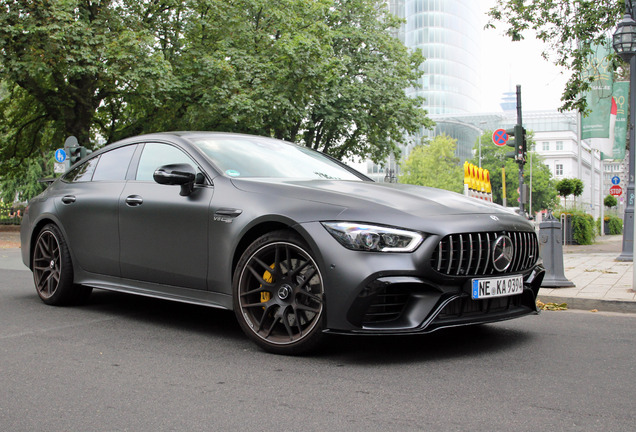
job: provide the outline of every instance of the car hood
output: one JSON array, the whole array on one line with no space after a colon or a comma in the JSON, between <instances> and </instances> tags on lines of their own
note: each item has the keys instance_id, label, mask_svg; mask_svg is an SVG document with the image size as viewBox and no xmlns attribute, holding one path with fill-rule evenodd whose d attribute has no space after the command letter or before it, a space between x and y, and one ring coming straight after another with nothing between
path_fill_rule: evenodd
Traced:
<instances>
[{"instance_id":1,"label":"car hood","mask_svg":"<svg viewBox=\"0 0 636 432\"><path fill-rule=\"evenodd\" d=\"M518 216L498 204L491 203L444 190L428 187L399 184L378 183L365 181L294 180L260 179L231 179L235 186L243 191L264 194L280 195L291 198L340 206L346 209L357 210L362 212L377 211L379 206L420 217L448 215L483 214L494 214Z\"/></svg>"}]
</instances>

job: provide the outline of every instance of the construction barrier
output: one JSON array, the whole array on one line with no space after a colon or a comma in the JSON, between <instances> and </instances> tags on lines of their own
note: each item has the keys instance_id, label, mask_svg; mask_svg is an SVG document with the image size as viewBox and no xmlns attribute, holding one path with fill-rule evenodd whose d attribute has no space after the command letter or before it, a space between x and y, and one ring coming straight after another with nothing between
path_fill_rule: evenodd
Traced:
<instances>
[{"instance_id":1,"label":"construction barrier","mask_svg":"<svg viewBox=\"0 0 636 432\"><path fill-rule=\"evenodd\" d=\"M490 175L488 170L474 165L465 161L464 166L464 195L491 202L493 201L492 194L492 190L490 180Z\"/></svg>"}]
</instances>

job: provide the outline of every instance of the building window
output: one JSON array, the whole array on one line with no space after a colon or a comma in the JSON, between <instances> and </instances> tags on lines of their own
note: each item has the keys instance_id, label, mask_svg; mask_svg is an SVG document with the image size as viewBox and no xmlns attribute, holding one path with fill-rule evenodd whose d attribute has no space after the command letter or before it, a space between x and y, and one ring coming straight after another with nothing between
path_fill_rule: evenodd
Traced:
<instances>
[{"instance_id":1,"label":"building window","mask_svg":"<svg viewBox=\"0 0 636 432\"><path fill-rule=\"evenodd\" d=\"M555 167L555 175L558 176L563 176L563 164L556 164Z\"/></svg>"},{"instance_id":2,"label":"building window","mask_svg":"<svg viewBox=\"0 0 636 432\"><path fill-rule=\"evenodd\" d=\"M549 142L543 142L542 145L543 146L542 149L544 151L549 151L550 147Z\"/></svg>"},{"instance_id":3,"label":"building window","mask_svg":"<svg viewBox=\"0 0 636 432\"><path fill-rule=\"evenodd\" d=\"M563 141L557 141L556 144L556 150L558 151L562 151L563 149Z\"/></svg>"}]
</instances>

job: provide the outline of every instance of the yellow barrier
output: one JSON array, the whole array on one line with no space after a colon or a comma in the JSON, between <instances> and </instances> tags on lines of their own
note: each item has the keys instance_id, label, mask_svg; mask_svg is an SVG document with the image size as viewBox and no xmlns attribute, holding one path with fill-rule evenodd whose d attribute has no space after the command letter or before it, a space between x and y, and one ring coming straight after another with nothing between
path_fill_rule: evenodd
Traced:
<instances>
[{"instance_id":1,"label":"yellow barrier","mask_svg":"<svg viewBox=\"0 0 636 432\"><path fill-rule=\"evenodd\" d=\"M490 175L488 170L474 165L466 161L464 164L464 191L465 195L491 202L492 202L492 190L490 180Z\"/></svg>"}]
</instances>

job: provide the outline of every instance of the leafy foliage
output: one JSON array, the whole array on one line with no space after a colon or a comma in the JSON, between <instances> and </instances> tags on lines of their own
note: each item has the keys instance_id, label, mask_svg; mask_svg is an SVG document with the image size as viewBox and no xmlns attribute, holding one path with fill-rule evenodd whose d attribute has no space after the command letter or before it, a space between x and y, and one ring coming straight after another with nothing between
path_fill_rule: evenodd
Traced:
<instances>
[{"instance_id":1,"label":"leafy foliage","mask_svg":"<svg viewBox=\"0 0 636 432\"><path fill-rule=\"evenodd\" d=\"M604 204L605 206L610 208L615 207L617 206L618 202L615 196L609 195L607 195L604 199Z\"/></svg>"},{"instance_id":2,"label":"leafy foliage","mask_svg":"<svg viewBox=\"0 0 636 432\"><path fill-rule=\"evenodd\" d=\"M514 0L497 0L496 4L489 12L490 21L488 27L494 28L498 22L504 24L504 33L514 41L522 40L528 33L534 34L536 38L546 43L546 48L543 53L544 57L572 73L562 94L563 110L575 109L584 112L586 108L585 92L590 89L591 77L587 76L588 59L593 52L592 48L605 42L606 38L613 32L615 26L621 20L624 10L624 0L604 0L590 1L568 0L524 1ZM610 57L615 71L622 62L613 52Z\"/></svg>"},{"instance_id":3,"label":"leafy foliage","mask_svg":"<svg viewBox=\"0 0 636 432\"><path fill-rule=\"evenodd\" d=\"M434 187L461 193L463 190L463 169L459 165L459 159L455 156L455 152L457 145L457 140L445 135L438 135L430 143L415 147L406 160L401 163L401 170L403 174L400 177L400 182L410 184Z\"/></svg>"},{"instance_id":4,"label":"leafy foliage","mask_svg":"<svg viewBox=\"0 0 636 432\"><path fill-rule=\"evenodd\" d=\"M562 214L566 214L569 215L571 222L571 227L574 243L582 245L586 245L593 244L595 239L595 222L593 216L584 212L576 210L569 210L566 212L555 212L554 216L558 219L560 219Z\"/></svg>"},{"instance_id":5,"label":"leafy foliage","mask_svg":"<svg viewBox=\"0 0 636 432\"><path fill-rule=\"evenodd\" d=\"M623 220L617 216L611 215L606 215L603 220L603 222L605 225L605 234L614 235L618 235L622 234L623 230ZM599 218L596 222L597 231L600 233L601 219Z\"/></svg>"},{"instance_id":6,"label":"leafy foliage","mask_svg":"<svg viewBox=\"0 0 636 432\"><path fill-rule=\"evenodd\" d=\"M560 196L564 197L566 200L566 208L567 206L567 196L572 195L576 197L580 196L584 190L584 184L580 179L576 178L564 178L557 182L555 186Z\"/></svg>"},{"instance_id":7,"label":"leafy foliage","mask_svg":"<svg viewBox=\"0 0 636 432\"><path fill-rule=\"evenodd\" d=\"M110 1L50 0L42 3L25 0L0 0L0 113L0 176L17 176L28 166L61 145L69 134L77 137L80 144L94 149L98 137L107 144L121 138L142 133L172 130L217 130L254 133L294 141L343 159L352 156L369 157L376 161L398 151L407 134L432 125L418 99L407 97L403 89L417 85L423 58L419 51L410 52L390 33L400 24L382 0L200 0Z\"/></svg>"},{"instance_id":8,"label":"leafy foliage","mask_svg":"<svg viewBox=\"0 0 636 432\"><path fill-rule=\"evenodd\" d=\"M26 202L32 198L43 192L46 187L44 183L38 181L52 171L53 161L44 155L39 155L39 158L32 158L32 162L28 164L20 175L12 176L6 176L0 179L0 199L8 203L21 202Z\"/></svg>"},{"instance_id":9,"label":"leafy foliage","mask_svg":"<svg viewBox=\"0 0 636 432\"><path fill-rule=\"evenodd\" d=\"M4 202L0 201L0 225L20 225L22 215L25 209L21 206L15 206L10 202Z\"/></svg>"},{"instance_id":10,"label":"leafy foliage","mask_svg":"<svg viewBox=\"0 0 636 432\"><path fill-rule=\"evenodd\" d=\"M563 178L556 183L555 187L561 197L566 197L570 195L573 194L574 190L574 186L572 182L572 179L567 178Z\"/></svg>"},{"instance_id":11,"label":"leafy foliage","mask_svg":"<svg viewBox=\"0 0 636 432\"><path fill-rule=\"evenodd\" d=\"M622 219L615 216L611 216L610 215L608 224L609 226L609 234L613 235L617 235L622 234L623 230L623 221Z\"/></svg>"},{"instance_id":12,"label":"leafy foliage","mask_svg":"<svg viewBox=\"0 0 636 432\"><path fill-rule=\"evenodd\" d=\"M576 197L581 196L584 190L584 184L582 180L577 178L576 178L571 179L571 180L573 187L573 189L572 194Z\"/></svg>"},{"instance_id":13,"label":"leafy foliage","mask_svg":"<svg viewBox=\"0 0 636 432\"><path fill-rule=\"evenodd\" d=\"M594 227L594 217L588 214L576 212L573 216L572 223L573 235L574 241L578 244L583 245L592 244L595 238Z\"/></svg>"}]
</instances>

